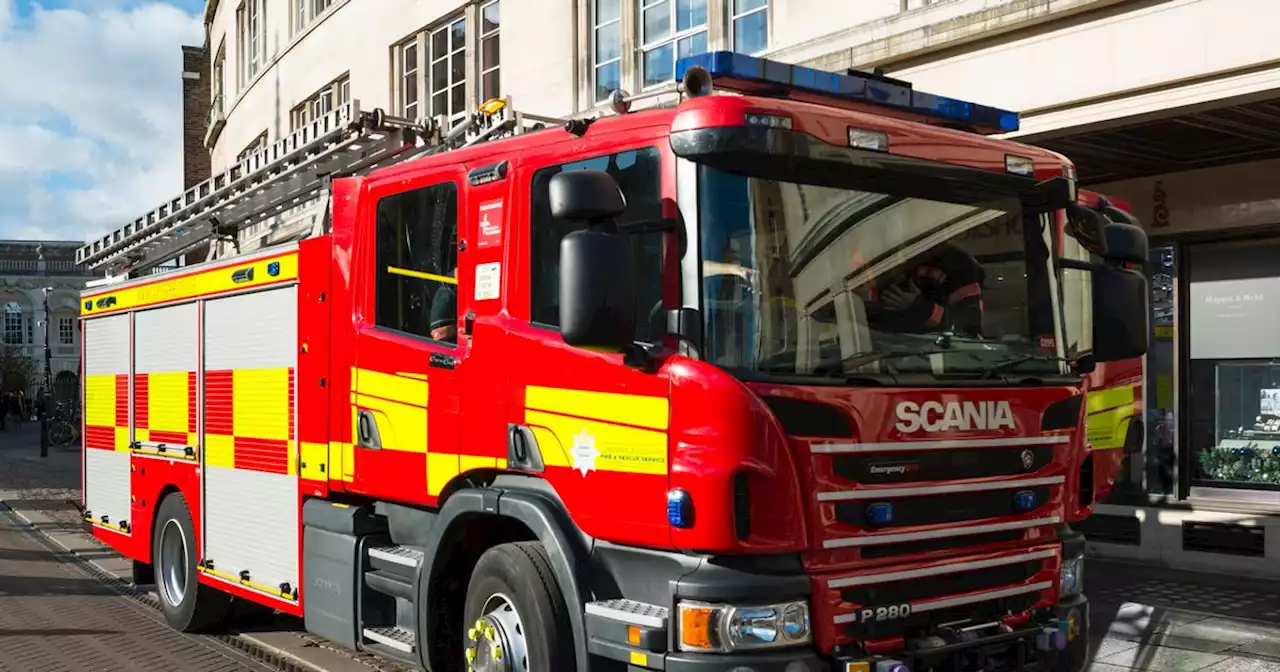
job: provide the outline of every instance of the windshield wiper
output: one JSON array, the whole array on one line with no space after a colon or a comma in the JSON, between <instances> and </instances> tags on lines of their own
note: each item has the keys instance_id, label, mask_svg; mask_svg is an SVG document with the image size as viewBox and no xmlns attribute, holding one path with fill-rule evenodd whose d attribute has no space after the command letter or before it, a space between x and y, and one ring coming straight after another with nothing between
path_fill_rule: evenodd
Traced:
<instances>
[{"instance_id":1,"label":"windshield wiper","mask_svg":"<svg viewBox=\"0 0 1280 672\"><path fill-rule=\"evenodd\" d=\"M1053 355L1048 355L1037 353L1032 354L1027 354L997 363L983 370L978 379L987 379L992 377L996 374L1015 367L1027 362L1039 360L1060 362L1069 360Z\"/></svg>"},{"instance_id":2,"label":"windshield wiper","mask_svg":"<svg viewBox=\"0 0 1280 672\"><path fill-rule=\"evenodd\" d=\"M884 360L917 356L922 357L950 352L950 348L931 348L929 349L903 349L879 351L868 351L847 356L840 361L840 370L831 372L835 375L845 375L846 369L856 368Z\"/></svg>"}]
</instances>

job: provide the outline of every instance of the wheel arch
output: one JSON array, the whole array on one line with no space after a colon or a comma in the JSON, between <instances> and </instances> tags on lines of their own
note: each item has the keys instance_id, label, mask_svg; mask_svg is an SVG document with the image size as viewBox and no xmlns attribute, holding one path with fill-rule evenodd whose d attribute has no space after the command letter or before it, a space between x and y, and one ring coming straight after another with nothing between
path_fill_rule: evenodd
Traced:
<instances>
[{"instance_id":1,"label":"wheel arch","mask_svg":"<svg viewBox=\"0 0 1280 672\"><path fill-rule=\"evenodd\" d=\"M577 568L584 565L589 554L590 540L578 530L549 484L534 477L501 478L491 487L458 489L451 494L439 510L439 518L431 530L426 548L435 549L424 558L416 583L418 627L419 633L436 632L433 604L447 590L448 562L455 549L468 542L475 544L463 558L479 554L497 544L518 541L539 541L546 549L554 575L567 604L578 672L588 671L587 638L582 606L589 598L584 584L578 580ZM439 659L444 648L424 637L419 653L428 669L450 669L451 661ZM479 535L461 534L465 530L488 529ZM468 574L461 587L464 599ZM495 529L488 525L500 521L501 525Z\"/></svg>"}]
</instances>

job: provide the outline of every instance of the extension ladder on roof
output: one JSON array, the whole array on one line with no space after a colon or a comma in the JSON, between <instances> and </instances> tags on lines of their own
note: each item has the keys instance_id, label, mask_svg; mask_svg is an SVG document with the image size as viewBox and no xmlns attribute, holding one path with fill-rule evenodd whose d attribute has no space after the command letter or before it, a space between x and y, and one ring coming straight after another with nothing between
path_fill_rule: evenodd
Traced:
<instances>
[{"instance_id":1,"label":"extension ladder on roof","mask_svg":"<svg viewBox=\"0 0 1280 672\"><path fill-rule=\"evenodd\" d=\"M490 100L454 128L446 131L438 120L421 122L387 115L381 110L362 111L354 99L215 176L191 188L133 222L76 250L76 262L89 270L132 277L179 258L201 246L223 240L235 241L244 229L326 195L330 178L364 174L372 169L529 130L542 123L561 123L559 119L526 115L513 110L508 99Z\"/></svg>"}]
</instances>

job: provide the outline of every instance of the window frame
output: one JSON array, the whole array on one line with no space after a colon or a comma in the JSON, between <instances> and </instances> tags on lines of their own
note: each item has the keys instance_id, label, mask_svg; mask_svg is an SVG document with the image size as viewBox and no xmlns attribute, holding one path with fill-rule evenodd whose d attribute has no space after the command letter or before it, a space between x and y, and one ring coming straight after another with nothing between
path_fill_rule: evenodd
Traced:
<instances>
[{"instance_id":1,"label":"window frame","mask_svg":"<svg viewBox=\"0 0 1280 672\"><path fill-rule=\"evenodd\" d=\"M61 315L58 319L58 344L66 346L70 346L75 344L75 318Z\"/></svg>"},{"instance_id":2,"label":"window frame","mask_svg":"<svg viewBox=\"0 0 1280 672\"><path fill-rule=\"evenodd\" d=\"M749 54L755 56L765 53L770 49L773 43L773 10L774 0L763 0L762 6L739 13L735 12L734 4L737 0L726 0L725 8L726 26L725 42L731 51L736 51L736 26L738 21L759 13L764 13L765 25L765 48Z\"/></svg>"},{"instance_id":3,"label":"window frame","mask_svg":"<svg viewBox=\"0 0 1280 672\"><path fill-rule=\"evenodd\" d=\"M467 103L470 83L466 65L471 38L473 34L465 11L446 19L424 33L427 45L423 55L426 60L424 74L426 81L426 102L431 118L445 116L450 126L466 116L472 106ZM440 63L445 63L446 83L443 89L437 89L434 73L435 66ZM453 92L458 86L462 88L463 101L461 110L457 112L452 111ZM444 35L446 53L443 57L435 58L434 43L438 35ZM460 55L463 65L462 81L455 81L451 62ZM454 26L462 25L463 34L461 48L454 44ZM436 110L435 99L438 94L444 94L444 111Z\"/></svg>"},{"instance_id":4,"label":"window frame","mask_svg":"<svg viewBox=\"0 0 1280 672\"><path fill-rule=\"evenodd\" d=\"M682 31L678 30L678 0L635 0L637 14L636 21L636 77L641 91L647 91L666 86L674 80L675 64L679 59L679 42L705 34L706 50L711 50L712 4L717 0L705 0L706 17L703 23ZM672 79L646 85L645 76L646 56L651 52L662 48L668 45L672 47L672 58L671 63ZM667 4L668 31L665 37L651 41L645 40L645 11L653 9L663 3ZM727 0L731 9L733 0Z\"/></svg>"},{"instance_id":5,"label":"window frame","mask_svg":"<svg viewBox=\"0 0 1280 672\"><path fill-rule=\"evenodd\" d=\"M591 27L588 43L588 47L591 58L590 64L591 72L589 79L589 99L596 105L607 101L613 89L606 91L602 97L597 95L600 82L599 73L602 68L617 64L618 74L618 88L624 88L626 75L623 65L623 55L628 47L628 37L623 31L624 24L622 18L625 8L622 0L590 0L589 10ZM597 62L600 30L617 26L619 47L617 56L604 62ZM615 18L602 23L598 21L600 2L612 2L617 9Z\"/></svg>"},{"instance_id":6,"label":"window frame","mask_svg":"<svg viewBox=\"0 0 1280 672\"><path fill-rule=\"evenodd\" d=\"M476 45L476 85L478 93L477 98L481 102L501 97L501 0L490 0L479 5L477 16ZM485 67L484 59L486 51L485 47L489 41L493 41L496 48L496 64L489 68ZM495 29L485 32L485 11L493 7L498 16L498 20ZM492 73L498 78L497 91L489 91L485 78Z\"/></svg>"},{"instance_id":7,"label":"window frame","mask_svg":"<svg viewBox=\"0 0 1280 672\"><path fill-rule=\"evenodd\" d=\"M27 334L29 320L26 308L23 304L15 300L10 300L0 307L3 311L4 322L3 327L3 342L5 346L21 346L28 345ZM16 342L10 337L11 333L17 336ZM16 320L16 324L11 324L11 320Z\"/></svg>"},{"instance_id":8,"label":"window frame","mask_svg":"<svg viewBox=\"0 0 1280 672\"><path fill-rule=\"evenodd\" d=\"M529 287L523 308L526 312L525 319L530 327L543 331L560 332L560 326L536 320L534 305L537 297L534 291L537 257L534 250L536 205L537 198L534 192L535 180L542 170L607 158L614 155L651 150L656 152L659 167L657 183L657 193L660 204L671 198L671 186L675 184L670 151L661 141L646 137L625 144L593 147L571 155L566 155L561 147L555 147L556 151L526 162L517 188L522 191L529 213L521 242L520 256L527 261L525 268L520 271ZM665 301L668 267L673 265L678 271L679 261L670 259L672 232L655 232L641 235L656 235L661 242L662 250L658 269L659 299ZM651 345L658 345L658 341L635 341ZM638 320L637 329L642 327Z\"/></svg>"},{"instance_id":9,"label":"window frame","mask_svg":"<svg viewBox=\"0 0 1280 672\"><path fill-rule=\"evenodd\" d=\"M328 83L319 90L309 96L290 110L290 132L293 132L340 107L350 101L350 73L346 72Z\"/></svg>"},{"instance_id":10,"label":"window frame","mask_svg":"<svg viewBox=\"0 0 1280 672\"><path fill-rule=\"evenodd\" d=\"M263 150L269 145L268 130L264 129L249 143L237 154L236 163L244 161L259 152Z\"/></svg>"},{"instance_id":11,"label":"window frame","mask_svg":"<svg viewBox=\"0 0 1280 672\"><path fill-rule=\"evenodd\" d=\"M464 296L460 290L461 256L458 243L462 241L467 197L467 184L459 178L454 170L441 170L414 182L406 188L399 188L376 194L370 206L372 230L366 239L373 241L367 254L370 286L367 296L371 299L368 327L375 330L443 348L455 350L460 348L460 337L451 342L432 338L430 333L420 334L379 322L379 289L385 274L378 255L379 232L379 209L384 201L416 192L440 187L447 184L453 186L454 202L454 243L453 258L459 269L451 283L444 283L441 276L405 267L394 267L407 272L400 275L442 284L452 284L455 289L455 323L462 310Z\"/></svg>"}]
</instances>

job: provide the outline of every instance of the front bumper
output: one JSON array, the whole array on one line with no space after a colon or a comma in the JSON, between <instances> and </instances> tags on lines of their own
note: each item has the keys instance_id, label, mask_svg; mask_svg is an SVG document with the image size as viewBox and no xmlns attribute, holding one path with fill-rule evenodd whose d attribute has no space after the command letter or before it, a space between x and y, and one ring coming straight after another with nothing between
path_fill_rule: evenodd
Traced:
<instances>
[{"instance_id":1,"label":"front bumper","mask_svg":"<svg viewBox=\"0 0 1280 672\"><path fill-rule=\"evenodd\" d=\"M588 603L585 619L590 653L598 659L616 661L635 671L647 669L690 672L876 672L875 659L822 656L814 647L732 653L695 653L676 650L674 632L675 604L681 599L724 602L810 597L810 579L796 563L786 562L757 565L749 562L715 563L701 557L621 547L597 541L590 575L607 578L607 590L628 598ZM1041 670L1045 672L1081 672L1088 655L1088 603L1081 595L1053 609L1038 609L1033 623L976 636L953 637L950 641L933 638L929 651L910 645L902 653L885 656L905 663L908 669L953 672L981 669L989 659L993 670ZM1047 650L1042 639L1055 631L1065 639L1065 649Z\"/></svg>"}]
</instances>

